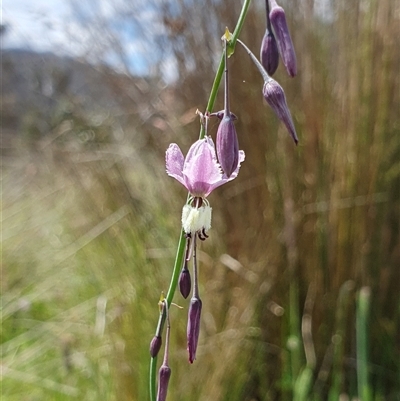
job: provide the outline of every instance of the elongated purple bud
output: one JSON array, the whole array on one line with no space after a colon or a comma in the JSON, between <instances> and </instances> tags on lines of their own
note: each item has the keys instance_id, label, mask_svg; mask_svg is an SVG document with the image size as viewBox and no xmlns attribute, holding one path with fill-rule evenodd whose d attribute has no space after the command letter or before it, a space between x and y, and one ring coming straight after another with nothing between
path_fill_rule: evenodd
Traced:
<instances>
[{"instance_id":1,"label":"elongated purple bud","mask_svg":"<svg viewBox=\"0 0 400 401\"><path fill-rule=\"evenodd\" d=\"M282 7L277 4L275 0L271 0L271 10L269 15L270 21L274 31L276 38L280 55L285 66L289 76L294 77L297 73L297 66L296 57L293 44L287 24L285 13Z\"/></svg>"},{"instance_id":2,"label":"elongated purple bud","mask_svg":"<svg viewBox=\"0 0 400 401\"><path fill-rule=\"evenodd\" d=\"M279 53L275 37L273 33L267 29L263 38L261 46L260 55L261 63L269 75L273 75L277 69L279 64Z\"/></svg>"},{"instance_id":3,"label":"elongated purple bud","mask_svg":"<svg viewBox=\"0 0 400 401\"><path fill-rule=\"evenodd\" d=\"M264 82L263 93L264 97L273 110L280 120L284 123L293 139L296 144L298 143L298 139L293 122L290 111L287 105L286 98L283 89L278 82L271 78Z\"/></svg>"},{"instance_id":4,"label":"elongated purple bud","mask_svg":"<svg viewBox=\"0 0 400 401\"><path fill-rule=\"evenodd\" d=\"M189 355L189 362L192 363L196 358L196 353L199 335L200 325L200 320L202 305L202 301L198 298L193 297L191 299L188 313L187 334L187 348Z\"/></svg>"},{"instance_id":5,"label":"elongated purple bud","mask_svg":"<svg viewBox=\"0 0 400 401\"><path fill-rule=\"evenodd\" d=\"M216 148L217 152L218 160L223 170L227 177L230 177L232 173L236 170L239 160L239 147L237 135L236 130L234 123L234 118L230 115L224 115L220 123L217 131L216 140Z\"/></svg>"},{"instance_id":6,"label":"elongated purple bud","mask_svg":"<svg viewBox=\"0 0 400 401\"><path fill-rule=\"evenodd\" d=\"M157 397L157 401L165 401L167 397L167 393L169 381L171 375L171 371L170 367L164 364L160 367L159 371L158 386Z\"/></svg>"},{"instance_id":7,"label":"elongated purple bud","mask_svg":"<svg viewBox=\"0 0 400 401\"><path fill-rule=\"evenodd\" d=\"M155 335L151 341L150 346L150 354L152 358L156 357L157 356L162 344L162 337L160 336Z\"/></svg>"},{"instance_id":8,"label":"elongated purple bud","mask_svg":"<svg viewBox=\"0 0 400 401\"><path fill-rule=\"evenodd\" d=\"M179 288L182 295L185 299L187 298L190 293L191 289L191 279L189 270L187 269L186 262L180 273L179 280Z\"/></svg>"},{"instance_id":9,"label":"elongated purple bud","mask_svg":"<svg viewBox=\"0 0 400 401\"><path fill-rule=\"evenodd\" d=\"M225 61L225 82L224 105L224 112L217 131L216 142L216 149L219 162L226 176L230 177L237 167L239 160L239 145L235 126L233 121L236 120L236 116L230 112L229 103L229 91L228 68L228 59L227 44L225 39L224 45L225 45L224 53ZM217 117L221 118L221 114L217 113Z\"/></svg>"}]
</instances>

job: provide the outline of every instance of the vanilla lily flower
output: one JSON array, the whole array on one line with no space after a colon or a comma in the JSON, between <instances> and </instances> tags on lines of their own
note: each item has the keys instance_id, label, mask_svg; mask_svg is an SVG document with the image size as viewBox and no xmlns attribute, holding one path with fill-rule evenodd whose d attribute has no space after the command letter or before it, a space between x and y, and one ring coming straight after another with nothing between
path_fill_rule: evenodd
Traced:
<instances>
[{"instance_id":1,"label":"vanilla lily flower","mask_svg":"<svg viewBox=\"0 0 400 401\"><path fill-rule=\"evenodd\" d=\"M240 163L244 161L245 155L243 151L239 151L239 161L236 168L229 177L223 172L220 165L217 160L214 143L210 136L204 138L196 141L190 148L185 159L178 145L173 142L166 151L166 170L168 175L174 178L178 181L187 189L191 196L190 204L184 206L182 214L182 224L184 231L188 234L200 233L204 235L211 227L211 208L206 198L213 190L237 177L240 167Z\"/></svg>"}]
</instances>

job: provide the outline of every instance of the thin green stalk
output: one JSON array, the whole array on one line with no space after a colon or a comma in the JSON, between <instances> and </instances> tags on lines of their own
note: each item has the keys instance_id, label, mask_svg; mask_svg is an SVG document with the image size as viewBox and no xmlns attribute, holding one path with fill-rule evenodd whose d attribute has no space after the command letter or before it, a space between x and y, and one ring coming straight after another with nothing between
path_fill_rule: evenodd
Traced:
<instances>
[{"instance_id":1,"label":"thin green stalk","mask_svg":"<svg viewBox=\"0 0 400 401\"><path fill-rule=\"evenodd\" d=\"M181 265L182 267L184 253L186 240L182 229L180 236L176 255L175 262L170 284L165 301L168 308L171 304L174 296L178 281ZM156 401L156 378L157 357L151 358L150 365L150 401ZM164 314L160 313L158 325L162 325L162 320L165 319Z\"/></svg>"},{"instance_id":2,"label":"thin green stalk","mask_svg":"<svg viewBox=\"0 0 400 401\"><path fill-rule=\"evenodd\" d=\"M179 278L179 275L183 260L185 248L185 238L183 230L181 230L173 271L170 284L166 298L166 304L169 309L175 293ZM223 75L225 66L224 52L222 52L221 59L216 74L212 87L206 109L206 112L212 112ZM233 34L229 44L229 55L233 54L236 42L241 31L251 2L251 0L245 0L242 7L240 15ZM150 401L156 401L156 377L157 357L153 357L150 361L149 381ZM206 132L204 124L201 124L199 139L204 138ZM163 319L164 315L161 313L159 319Z\"/></svg>"},{"instance_id":3,"label":"thin green stalk","mask_svg":"<svg viewBox=\"0 0 400 401\"><path fill-rule=\"evenodd\" d=\"M357 371L358 393L359 398L364 401L368 401L372 399L369 385L368 374L368 319L370 304L370 287L362 287L358 296L356 314L356 323L357 355Z\"/></svg>"},{"instance_id":4,"label":"thin green stalk","mask_svg":"<svg viewBox=\"0 0 400 401\"><path fill-rule=\"evenodd\" d=\"M354 288L354 282L349 280L344 283L341 287L339 293L336 310L335 334L334 335L335 341L332 340L333 351L332 374L332 383L328 395L328 401L337 401L340 397L340 391L341 393L344 377L342 363L343 363L345 347L346 321L349 306L350 296Z\"/></svg>"}]
</instances>

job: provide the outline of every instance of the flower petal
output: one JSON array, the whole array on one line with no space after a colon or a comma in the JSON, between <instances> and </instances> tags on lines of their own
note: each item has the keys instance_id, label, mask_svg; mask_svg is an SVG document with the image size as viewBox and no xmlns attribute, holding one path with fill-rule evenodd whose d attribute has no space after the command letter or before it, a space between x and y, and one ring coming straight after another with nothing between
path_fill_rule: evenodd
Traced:
<instances>
[{"instance_id":1,"label":"flower petal","mask_svg":"<svg viewBox=\"0 0 400 401\"><path fill-rule=\"evenodd\" d=\"M168 175L178 180L182 184L186 187L182 172L184 164L184 157L178 145L172 142L169 146L166 152L166 170Z\"/></svg>"},{"instance_id":2,"label":"flower petal","mask_svg":"<svg viewBox=\"0 0 400 401\"><path fill-rule=\"evenodd\" d=\"M221 168L217 161L214 144L211 138L207 137L197 141L193 144L188 153L185 160L183 170L183 175L186 187L193 196L204 197L208 195L212 191L211 187L215 182L219 182L222 177L222 173Z\"/></svg>"},{"instance_id":3,"label":"flower petal","mask_svg":"<svg viewBox=\"0 0 400 401\"><path fill-rule=\"evenodd\" d=\"M243 150L239 150L239 160L238 165L234 172L228 178L225 173L220 180L210 185L209 192L204 196L208 196L208 194L218 187L236 178L239 172L239 171L241 164L245 159L245 154Z\"/></svg>"}]
</instances>

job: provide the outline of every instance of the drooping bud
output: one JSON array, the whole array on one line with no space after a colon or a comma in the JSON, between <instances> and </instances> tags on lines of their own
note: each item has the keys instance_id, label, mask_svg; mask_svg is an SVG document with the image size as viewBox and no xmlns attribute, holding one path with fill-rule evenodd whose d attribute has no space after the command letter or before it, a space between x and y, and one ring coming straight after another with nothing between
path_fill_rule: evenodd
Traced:
<instances>
[{"instance_id":1,"label":"drooping bud","mask_svg":"<svg viewBox=\"0 0 400 401\"><path fill-rule=\"evenodd\" d=\"M279 63L279 53L277 45L276 39L273 33L269 16L270 11L269 8L269 0L265 0L266 12L266 29L261 45L260 53L260 57L261 63L269 75L273 75L278 67Z\"/></svg>"},{"instance_id":2,"label":"drooping bud","mask_svg":"<svg viewBox=\"0 0 400 401\"><path fill-rule=\"evenodd\" d=\"M297 66L296 57L293 44L287 24L286 19L285 13L282 7L277 4L275 0L271 0L271 10L269 16L271 24L275 33L276 38L280 55L285 66L289 76L294 77L297 73Z\"/></svg>"},{"instance_id":3,"label":"drooping bud","mask_svg":"<svg viewBox=\"0 0 400 401\"><path fill-rule=\"evenodd\" d=\"M298 143L298 139L293 122L290 111L287 105L286 98L283 89L278 82L271 78L264 82L263 93L264 97L273 110L280 120L284 123L293 139L296 144Z\"/></svg>"},{"instance_id":4,"label":"drooping bud","mask_svg":"<svg viewBox=\"0 0 400 401\"><path fill-rule=\"evenodd\" d=\"M151 341L150 346L150 354L152 358L156 357L157 356L162 344L162 338L161 336L155 335Z\"/></svg>"},{"instance_id":5,"label":"drooping bud","mask_svg":"<svg viewBox=\"0 0 400 401\"><path fill-rule=\"evenodd\" d=\"M216 143L217 156L223 170L227 177L230 177L232 173L236 170L239 160L239 147L238 140L233 117L229 114L230 115L225 115L221 121L217 130Z\"/></svg>"},{"instance_id":6,"label":"drooping bud","mask_svg":"<svg viewBox=\"0 0 400 401\"><path fill-rule=\"evenodd\" d=\"M229 103L229 96L228 63L227 41L226 37L229 33L225 32L225 47L224 51L225 59L225 82L224 105L224 112L217 131L216 142L216 148L218 160L225 174L229 178L236 169L239 162L239 147L236 129L234 123L236 116L230 112ZM216 113L218 117L221 118L220 113Z\"/></svg>"},{"instance_id":7,"label":"drooping bud","mask_svg":"<svg viewBox=\"0 0 400 401\"><path fill-rule=\"evenodd\" d=\"M187 267L187 261L185 261L184 265L180 273L179 280L179 288L182 295L185 299L187 298L190 293L191 289L191 280L190 273Z\"/></svg>"},{"instance_id":8,"label":"drooping bud","mask_svg":"<svg viewBox=\"0 0 400 401\"><path fill-rule=\"evenodd\" d=\"M193 297L190 302L188 314L187 333L187 348L189 355L189 362L192 363L196 358L196 353L199 335L200 325L200 320L202 305L202 301L197 297Z\"/></svg>"},{"instance_id":9,"label":"drooping bud","mask_svg":"<svg viewBox=\"0 0 400 401\"><path fill-rule=\"evenodd\" d=\"M264 68L259 61L246 45L239 39L237 41L243 46L256 66L260 72L264 80L263 93L264 97L268 103L277 115L283 122L286 126L295 143L297 144L298 140L297 136L290 112L286 102L286 98L283 90L279 83L270 77Z\"/></svg>"},{"instance_id":10,"label":"drooping bud","mask_svg":"<svg viewBox=\"0 0 400 401\"><path fill-rule=\"evenodd\" d=\"M261 63L269 75L273 75L277 69L279 64L279 53L275 37L273 33L267 29L263 38L261 46L260 55Z\"/></svg>"},{"instance_id":11,"label":"drooping bud","mask_svg":"<svg viewBox=\"0 0 400 401\"><path fill-rule=\"evenodd\" d=\"M169 381L171 374L171 370L169 366L165 364L164 364L160 367L159 372L158 383L157 400L158 401L165 401L167 397L167 393Z\"/></svg>"}]
</instances>

